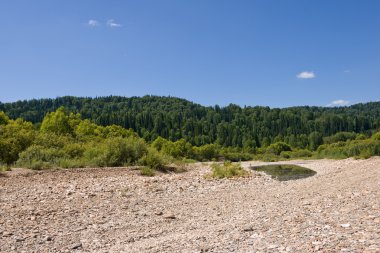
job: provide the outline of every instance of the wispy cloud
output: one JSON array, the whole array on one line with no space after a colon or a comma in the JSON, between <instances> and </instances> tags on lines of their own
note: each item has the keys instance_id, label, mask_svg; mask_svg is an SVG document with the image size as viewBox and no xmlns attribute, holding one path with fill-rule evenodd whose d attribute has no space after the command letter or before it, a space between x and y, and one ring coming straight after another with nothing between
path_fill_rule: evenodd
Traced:
<instances>
[{"instance_id":1,"label":"wispy cloud","mask_svg":"<svg viewBox=\"0 0 380 253\"><path fill-rule=\"evenodd\" d=\"M342 71L345 73L350 73L351 71L352 70L347 70L349 69Z\"/></svg>"},{"instance_id":2,"label":"wispy cloud","mask_svg":"<svg viewBox=\"0 0 380 253\"><path fill-rule=\"evenodd\" d=\"M118 23L116 23L114 19L110 19L107 21L107 25L112 28L115 28L122 27L122 24Z\"/></svg>"},{"instance_id":3,"label":"wispy cloud","mask_svg":"<svg viewBox=\"0 0 380 253\"><path fill-rule=\"evenodd\" d=\"M297 78L302 79L312 79L316 77L317 76L313 73L315 72L309 71L306 71L302 72L298 74L297 73Z\"/></svg>"},{"instance_id":4,"label":"wispy cloud","mask_svg":"<svg viewBox=\"0 0 380 253\"><path fill-rule=\"evenodd\" d=\"M91 19L89 21L88 19L87 25L91 27L96 27L100 25L100 24L97 20Z\"/></svg>"},{"instance_id":5,"label":"wispy cloud","mask_svg":"<svg viewBox=\"0 0 380 253\"><path fill-rule=\"evenodd\" d=\"M350 102L346 100L338 99L340 100L338 100L333 101L325 106L329 107L333 107L346 106L350 104Z\"/></svg>"}]
</instances>

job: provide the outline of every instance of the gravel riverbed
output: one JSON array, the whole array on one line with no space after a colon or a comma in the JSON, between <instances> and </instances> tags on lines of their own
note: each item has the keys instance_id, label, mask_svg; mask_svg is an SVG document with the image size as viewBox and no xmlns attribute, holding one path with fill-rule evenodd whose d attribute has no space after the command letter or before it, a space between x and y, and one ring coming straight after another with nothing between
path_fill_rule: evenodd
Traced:
<instances>
[{"instance_id":1,"label":"gravel riverbed","mask_svg":"<svg viewBox=\"0 0 380 253\"><path fill-rule=\"evenodd\" d=\"M279 182L260 172L252 172L251 177L228 180L207 180L203 176L211 170L206 164L189 165L187 172L176 174L159 174L154 177L141 177L138 171L130 168L107 168L34 171L19 169L0 175L0 252L228 252L380 252L380 157L364 159L288 161L284 163L296 164L315 170L318 174L305 179ZM268 163L245 162L241 165L246 167Z\"/></svg>"}]
</instances>

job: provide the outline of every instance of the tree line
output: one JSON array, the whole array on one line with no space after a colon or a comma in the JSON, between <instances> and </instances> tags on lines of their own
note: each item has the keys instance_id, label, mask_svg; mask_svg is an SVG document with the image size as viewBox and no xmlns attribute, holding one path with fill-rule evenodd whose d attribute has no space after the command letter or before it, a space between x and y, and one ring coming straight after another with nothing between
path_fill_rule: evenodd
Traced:
<instances>
[{"instance_id":1,"label":"tree line","mask_svg":"<svg viewBox=\"0 0 380 253\"><path fill-rule=\"evenodd\" d=\"M233 104L223 107L217 106L207 107L183 99L172 97L149 96L139 97L124 97L114 96L90 98L65 96L52 99L38 99L19 101L12 103L0 103L0 111L4 111L11 119L21 118L33 123L37 128L48 112L53 112L63 105L67 112L80 114L82 119L89 119L96 124L103 126L117 125L134 131L147 142L152 142L159 136L171 141L177 141L182 139L194 146L202 146L208 144L215 144L225 147L232 147L250 149L265 147L277 142L283 142L295 148L314 150L319 146L324 143L323 139L340 132L359 133L369 136L380 128L380 102L374 102L338 108L316 107L305 106L285 108L281 109L257 106L253 107L248 106L242 107Z\"/></svg>"},{"instance_id":2,"label":"tree line","mask_svg":"<svg viewBox=\"0 0 380 253\"><path fill-rule=\"evenodd\" d=\"M171 140L159 136L152 141L147 141L139 136L133 129L127 129L117 125L102 126L88 119L83 119L79 113L69 112L63 107L59 107L56 111L47 113L40 123L34 124L21 118L12 119L0 110L0 170L7 169L13 166L25 167L34 169L53 168L126 166L133 165L141 165L146 167L141 171L147 175L152 175L154 170L165 169L168 164L178 162L205 161L238 161L256 159L271 161L299 158L321 158L325 157L336 158L356 157L365 158L380 154L380 131L371 134L350 132L339 132L323 138L318 132L312 132L307 140L308 149L299 148L283 141L279 140L264 147L236 146L224 146L216 142L198 146L193 144L185 139Z\"/></svg>"}]
</instances>

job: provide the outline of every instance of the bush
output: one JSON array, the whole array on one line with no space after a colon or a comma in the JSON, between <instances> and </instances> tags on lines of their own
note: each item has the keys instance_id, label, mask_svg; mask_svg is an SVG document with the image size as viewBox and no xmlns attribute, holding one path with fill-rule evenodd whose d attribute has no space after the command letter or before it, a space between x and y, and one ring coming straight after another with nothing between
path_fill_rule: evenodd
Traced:
<instances>
[{"instance_id":1,"label":"bush","mask_svg":"<svg viewBox=\"0 0 380 253\"><path fill-rule=\"evenodd\" d=\"M380 138L380 131L372 135L371 139L376 140L378 140L379 142Z\"/></svg>"},{"instance_id":2,"label":"bush","mask_svg":"<svg viewBox=\"0 0 380 253\"><path fill-rule=\"evenodd\" d=\"M5 164L0 164L0 172L7 171L11 170L9 166ZM1 117L1 113L0 111L0 115Z\"/></svg>"},{"instance_id":3,"label":"bush","mask_svg":"<svg viewBox=\"0 0 380 253\"><path fill-rule=\"evenodd\" d=\"M177 158L192 157L194 152L193 153L193 148L191 144L187 142L183 139L181 139L175 142L168 141L162 144L161 151L170 156ZM157 143L154 143L155 146L159 146L160 143L155 142Z\"/></svg>"},{"instance_id":4,"label":"bush","mask_svg":"<svg viewBox=\"0 0 380 253\"><path fill-rule=\"evenodd\" d=\"M286 151L291 151L291 147L287 144L283 142L279 142L272 144L266 149L266 153L271 154L277 155L277 156L281 154L281 152Z\"/></svg>"},{"instance_id":5,"label":"bush","mask_svg":"<svg viewBox=\"0 0 380 253\"><path fill-rule=\"evenodd\" d=\"M71 159L63 158L58 161L58 167L63 168L81 168L86 167L86 162L82 159Z\"/></svg>"},{"instance_id":6,"label":"bush","mask_svg":"<svg viewBox=\"0 0 380 253\"><path fill-rule=\"evenodd\" d=\"M148 176L151 177L155 175L155 171L153 169L146 167L144 167L140 169L140 174L144 176Z\"/></svg>"},{"instance_id":7,"label":"bush","mask_svg":"<svg viewBox=\"0 0 380 253\"><path fill-rule=\"evenodd\" d=\"M198 147L194 147L195 158L200 161L209 161L213 159L213 158L217 159L218 158L219 150L220 148L215 144L208 144Z\"/></svg>"},{"instance_id":8,"label":"bush","mask_svg":"<svg viewBox=\"0 0 380 253\"><path fill-rule=\"evenodd\" d=\"M42 169L49 168L53 166L58 164L58 160L66 157L63 151L53 148L48 148L36 145L32 145L27 149L25 151L21 152L18 160L17 165L28 168L35 169Z\"/></svg>"},{"instance_id":9,"label":"bush","mask_svg":"<svg viewBox=\"0 0 380 253\"><path fill-rule=\"evenodd\" d=\"M281 152L281 156L288 159L289 158L305 158L310 157L314 154L312 152L308 150L300 149L301 150L285 151Z\"/></svg>"},{"instance_id":10,"label":"bush","mask_svg":"<svg viewBox=\"0 0 380 253\"><path fill-rule=\"evenodd\" d=\"M88 148L84 152L84 156L88 163L93 165L102 167L107 166L116 166L131 165L136 164L137 161L147 153L147 146L144 140L134 137L125 138L117 137L115 138L111 138L100 144L94 145Z\"/></svg>"},{"instance_id":11,"label":"bush","mask_svg":"<svg viewBox=\"0 0 380 253\"><path fill-rule=\"evenodd\" d=\"M69 143L64 146L63 151L65 154L71 158L77 158L82 157L85 150L85 148L79 143Z\"/></svg>"},{"instance_id":12,"label":"bush","mask_svg":"<svg viewBox=\"0 0 380 253\"><path fill-rule=\"evenodd\" d=\"M220 156L221 156L226 160L230 161L235 162L245 161L252 160L253 157L252 154L245 152L242 149L238 148L234 148L230 147L226 148L225 147L221 149L220 150Z\"/></svg>"},{"instance_id":13,"label":"bush","mask_svg":"<svg viewBox=\"0 0 380 253\"><path fill-rule=\"evenodd\" d=\"M168 158L166 157L155 149L153 148L149 148L147 154L146 153L143 157L142 156L138 162L141 165L146 166L151 169L156 170L165 170L165 165L169 164L168 163Z\"/></svg>"},{"instance_id":14,"label":"bush","mask_svg":"<svg viewBox=\"0 0 380 253\"><path fill-rule=\"evenodd\" d=\"M338 142L344 142L348 140L354 140L357 136L357 134L353 132L339 132L331 136L323 138L323 142L326 144L330 144Z\"/></svg>"},{"instance_id":15,"label":"bush","mask_svg":"<svg viewBox=\"0 0 380 253\"><path fill-rule=\"evenodd\" d=\"M222 165L215 163L211 165L212 169L212 173L210 177L219 179L224 178L243 177L248 175L250 173L249 172L243 169L240 165L241 164L233 164L230 162L226 162Z\"/></svg>"},{"instance_id":16,"label":"bush","mask_svg":"<svg viewBox=\"0 0 380 253\"><path fill-rule=\"evenodd\" d=\"M341 142L335 143L328 145L322 145L318 148L317 152L320 157L325 157L338 159L351 157L362 158L368 158L376 155L380 155L380 141L372 138L371 139L361 140L356 140L345 142Z\"/></svg>"},{"instance_id":17,"label":"bush","mask_svg":"<svg viewBox=\"0 0 380 253\"><path fill-rule=\"evenodd\" d=\"M8 124L0 124L0 163L12 164L19 158L19 153L23 151L29 147L33 142L36 134L31 123L20 119L15 120L8 120L6 123ZM3 119L4 123L6 121Z\"/></svg>"},{"instance_id":18,"label":"bush","mask_svg":"<svg viewBox=\"0 0 380 253\"><path fill-rule=\"evenodd\" d=\"M37 170L48 169L53 167L49 162L45 162L36 160L32 160L28 167L28 168L33 170Z\"/></svg>"}]
</instances>

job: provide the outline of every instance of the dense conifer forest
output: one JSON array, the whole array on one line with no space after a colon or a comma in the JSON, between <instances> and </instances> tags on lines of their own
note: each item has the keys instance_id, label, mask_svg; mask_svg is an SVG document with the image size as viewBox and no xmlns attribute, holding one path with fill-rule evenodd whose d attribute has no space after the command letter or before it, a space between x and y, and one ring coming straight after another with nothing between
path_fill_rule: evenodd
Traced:
<instances>
[{"instance_id":1,"label":"dense conifer forest","mask_svg":"<svg viewBox=\"0 0 380 253\"><path fill-rule=\"evenodd\" d=\"M33 123L37 126L41 123L47 112L52 112L63 106L67 112L79 113L82 119L88 119L99 125L106 126L115 124L134 131L147 142L152 142L159 136L172 141L183 139L195 146L201 146L207 144L215 144L225 147L233 147L251 149L268 146L273 143L283 142L295 148L314 150L319 146L327 141L329 136L342 132L347 134L340 134L341 141L352 138L356 134L362 134L369 136L380 128L380 102L373 102L337 108L303 106L280 109L258 106L252 107L248 106L242 107L232 104L225 107L216 106L210 107L203 106L183 99L172 97L147 96L141 97L124 97L114 96L91 98L66 96L53 99L38 99L19 101L12 103L0 103L0 111L4 112L12 119L22 118Z\"/></svg>"}]
</instances>

